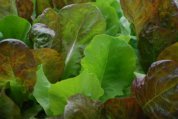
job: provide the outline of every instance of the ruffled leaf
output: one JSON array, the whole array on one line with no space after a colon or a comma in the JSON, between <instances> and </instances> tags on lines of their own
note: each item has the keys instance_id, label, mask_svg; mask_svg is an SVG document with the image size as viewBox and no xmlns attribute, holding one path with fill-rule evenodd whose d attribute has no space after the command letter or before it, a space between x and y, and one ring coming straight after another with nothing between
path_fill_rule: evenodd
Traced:
<instances>
[{"instance_id":1,"label":"ruffled leaf","mask_svg":"<svg viewBox=\"0 0 178 119\"><path fill-rule=\"evenodd\" d=\"M85 51L85 56L82 60L81 65L82 63L83 70L85 70L96 75L98 79L101 83L103 90L104 88L105 93L103 97L102 96L102 100L106 100L110 98L114 98L114 97L119 95L120 96L124 95L123 90L130 85L133 78L133 73L135 69L136 63L136 58L135 53L131 46L127 44L127 42L118 38L113 37L106 35L97 35L88 46Z\"/></svg>"}]
</instances>

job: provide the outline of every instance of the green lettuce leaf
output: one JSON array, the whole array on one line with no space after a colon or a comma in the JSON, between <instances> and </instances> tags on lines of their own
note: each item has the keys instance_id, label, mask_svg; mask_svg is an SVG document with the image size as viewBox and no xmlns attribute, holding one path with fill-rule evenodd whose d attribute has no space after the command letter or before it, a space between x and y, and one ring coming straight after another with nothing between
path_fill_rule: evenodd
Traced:
<instances>
[{"instance_id":1,"label":"green lettuce leaf","mask_svg":"<svg viewBox=\"0 0 178 119\"><path fill-rule=\"evenodd\" d=\"M103 91L99 82L95 75L84 72L79 75L79 76L69 79L64 80L59 82L55 84L50 84L50 83L44 74L42 66L41 65L38 71L37 70L38 79L36 84L34 90L33 94L36 99L39 103L44 109L48 116L49 115L60 115L64 112L64 108L67 103L68 98L74 95L78 94L82 94L86 96L90 97L93 99L97 99L103 95Z\"/></svg>"},{"instance_id":2,"label":"green lettuce leaf","mask_svg":"<svg viewBox=\"0 0 178 119\"><path fill-rule=\"evenodd\" d=\"M0 93L0 111L1 119L12 119L17 118L15 119L20 119L22 118L21 115L20 109L15 103L12 99L7 96L4 89L2 89Z\"/></svg>"},{"instance_id":3,"label":"green lettuce leaf","mask_svg":"<svg viewBox=\"0 0 178 119\"><path fill-rule=\"evenodd\" d=\"M64 119L102 119L100 118L101 116L101 108L102 110L101 105L103 105L99 102L93 100L85 96L81 95L76 95L71 97L70 97L67 102L67 105L65 106Z\"/></svg>"},{"instance_id":4,"label":"green lettuce leaf","mask_svg":"<svg viewBox=\"0 0 178 119\"><path fill-rule=\"evenodd\" d=\"M12 38L21 40L27 44L28 45L30 45L28 40L27 37L28 33L30 30L31 26L29 22L24 19L17 16L8 16L4 17L4 18L0 20L0 31L3 35L3 39Z\"/></svg>"},{"instance_id":5,"label":"green lettuce leaf","mask_svg":"<svg viewBox=\"0 0 178 119\"><path fill-rule=\"evenodd\" d=\"M98 8L96 6L89 3L85 3L81 4L76 4L70 5L65 7L59 11L60 19L60 30L61 28L60 36L63 43L64 51L65 64L64 79L68 78L73 77L79 74L80 68L80 61L83 56L83 53L84 49L92 39L95 35L100 34L105 32L105 29L106 25L105 20L102 14Z\"/></svg>"},{"instance_id":6,"label":"green lettuce leaf","mask_svg":"<svg viewBox=\"0 0 178 119\"><path fill-rule=\"evenodd\" d=\"M46 77L43 71L43 69L42 65L39 65L37 73L37 79L36 83L34 87L33 95L39 104L42 106L46 113L50 115L51 111L50 113L49 106L49 95L48 91L51 86L51 84Z\"/></svg>"},{"instance_id":7,"label":"green lettuce leaf","mask_svg":"<svg viewBox=\"0 0 178 119\"><path fill-rule=\"evenodd\" d=\"M113 37L106 35L99 35L95 37L94 38L85 51L85 56L82 60L81 64L83 68L84 71L87 71L96 75L98 79L101 83L103 90L104 88L105 93L103 97L100 99L105 100L112 98L119 95L119 96L124 95L123 90L130 85L133 78L133 73L135 69L136 63L136 57L135 53L133 49L126 41Z\"/></svg>"},{"instance_id":8,"label":"green lettuce leaf","mask_svg":"<svg viewBox=\"0 0 178 119\"><path fill-rule=\"evenodd\" d=\"M115 35L120 31L120 27L119 18L115 9L115 8L112 7L111 4L113 1L113 0L110 1L112 2L107 1L109 0L105 1L101 0L96 0L96 2L94 3L101 11L106 20L106 25L107 23L106 28L106 33L109 35Z\"/></svg>"},{"instance_id":9,"label":"green lettuce leaf","mask_svg":"<svg viewBox=\"0 0 178 119\"><path fill-rule=\"evenodd\" d=\"M95 75L86 72L82 72L79 76L69 79L61 81L60 82L53 85L52 86L49 90L49 97L50 107L54 115L62 114L64 112L64 108L67 103L67 99L72 96L78 94L82 94L89 97L93 99L99 99L103 94L103 89L102 89L99 81Z\"/></svg>"}]
</instances>

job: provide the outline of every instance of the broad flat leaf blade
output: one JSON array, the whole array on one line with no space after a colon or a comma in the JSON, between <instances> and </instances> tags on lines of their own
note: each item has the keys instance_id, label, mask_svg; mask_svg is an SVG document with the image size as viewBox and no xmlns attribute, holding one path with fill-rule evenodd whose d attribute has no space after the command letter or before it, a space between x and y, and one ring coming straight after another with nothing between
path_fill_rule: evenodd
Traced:
<instances>
[{"instance_id":1,"label":"broad flat leaf blade","mask_svg":"<svg viewBox=\"0 0 178 119\"><path fill-rule=\"evenodd\" d=\"M22 42L18 40L12 39L5 39L7 40L2 40L0 43L0 81L8 80L7 81L13 80L17 80L21 82L27 89L32 90L36 80L36 63L32 53L28 47Z\"/></svg>"},{"instance_id":2,"label":"broad flat leaf blade","mask_svg":"<svg viewBox=\"0 0 178 119\"><path fill-rule=\"evenodd\" d=\"M82 94L91 98L92 99L97 99L103 95L103 90L101 87L100 83L96 77L95 75L86 72L82 72L79 76L72 78L64 80L52 85L52 86L49 90L49 94L50 108L53 113L53 115L60 115L64 112L64 108L67 103L68 98L74 95L78 94Z\"/></svg>"},{"instance_id":3,"label":"broad flat leaf blade","mask_svg":"<svg viewBox=\"0 0 178 119\"><path fill-rule=\"evenodd\" d=\"M82 65L82 69L87 71L96 75L98 79L101 83L103 90L104 88L105 93L103 97L100 99L105 100L112 98L119 95L119 96L124 95L123 90L130 85L133 78L133 73L135 69L136 61L136 57L134 51L131 46L127 44L124 40L121 40L117 38L106 35L97 35L88 46L84 52L85 56L81 63Z\"/></svg>"},{"instance_id":4,"label":"broad flat leaf blade","mask_svg":"<svg viewBox=\"0 0 178 119\"><path fill-rule=\"evenodd\" d=\"M20 39L21 40L27 44L29 43L28 38L27 40L27 35L30 30L31 26L29 22L24 19L17 16L8 16L4 17L4 18L0 20L0 31L3 35L3 39L12 38L16 39Z\"/></svg>"},{"instance_id":5,"label":"broad flat leaf blade","mask_svg":"<svg viewBox=\"0 0 178 119\"><path fill-rule=\"evenodd\" d=\"M178 98L177 94L178 78L178 72L177 74L178 69L178 65L176 62L169 60L161 60L152 64L145 78L143 78L135 80L133 84L135 92L136 97L138 102L143 109L146 114L150 117L156 119L172 119L177 118L178 114L177 103Z\"/></svg>"},{"instance_id":6,"label":"broad flat leaf blade","mask_svg":"<svg viewBox=\"0 0 178 119\"><path fill-rule=\"evenodd\" d=\"M92 39L95 35L100 34L105 32L105 29L106 25L105 20L99 9L95 6L89 3L84 3L82 4L76 4L70 5L65 7L59 11L60 19L60 27L61 31L60 33L61 39L63 43L64 48L65 68L64 75L64 79L66 78L73 77L79 74L80 68L80 61L83 56L83 51L86 46Z\"/></svg>"}]
</instances>

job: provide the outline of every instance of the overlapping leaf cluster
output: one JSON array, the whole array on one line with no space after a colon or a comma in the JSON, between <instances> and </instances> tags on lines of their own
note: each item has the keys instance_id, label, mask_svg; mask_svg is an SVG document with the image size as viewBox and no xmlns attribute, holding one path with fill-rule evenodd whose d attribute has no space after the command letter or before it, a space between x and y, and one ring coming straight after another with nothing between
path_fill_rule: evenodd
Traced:
<instances>
[{"instance_id":1,"label":"overlapping leaf cluster","mask_svg":"<svg viewBox=\"0 0 178 119\"><path fill-rule=\"evenodd\" d=\"M177 82L178 57L175 53L178 49L177 41L178 35L177 17L178 9L175 0L162 1L160 0L149 1L145 0L121 0L122 10L119 1L115 0L109 0L105 1L101 0L2 0L0 6L0 104L0 112L1 118L37 118L56 117L62 119L144 119L153 118L158 119L177 118ZM130 24L123 15L123 12L130 22ZM140 74L144 72L148 74ZM131 87L133 80L133 86Z\"/></svg>"}]
</instances>

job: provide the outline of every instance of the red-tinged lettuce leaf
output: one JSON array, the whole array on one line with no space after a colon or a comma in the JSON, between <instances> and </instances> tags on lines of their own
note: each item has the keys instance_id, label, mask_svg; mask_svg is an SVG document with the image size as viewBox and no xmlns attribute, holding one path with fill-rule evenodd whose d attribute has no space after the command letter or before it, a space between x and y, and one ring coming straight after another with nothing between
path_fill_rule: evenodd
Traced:
<instances>
[{"instance_id":1,"label":"red-tinged lettuce leaf","mask_svg":"<svg viewBox=\"0 0 178 119\"><path fill-rule=\"evenodd\" d=\"M61 31L60 33L60 37L63 43L64 50L65 66L64 76L63 77L64 79L78 75L80 70L80 61L83 56L83 52L85 48L95 35L100 34L105 32L106 24L105 20L102 14L98 8L94 5L89 3L83 3L81 4L75 4L67 6L63 8L59 11L60 19L60 27Z\"/></svg>"},{"instance_id":2,"label":"red-tinged lettuce leaf","mask_svg":"<svg viewBox=\"0 0 178 119\"><path fill-rule=\"evenodd\" d=\"M31 19L33 12L33 8L34 6L32 0L16 0L16 4L18 12L18 15L23 18L28 19L26 20L30 21L33 19Z\"/></svg>"},{"instance_id":3,"label":"red-tinged lettuce leaf","mask_svg":"<svg viewBox=\"0 0 178 119\"><path fill-rule=\"evenodd\" d=\"M109 119L111 118L112 119L148 119L144 114L141 108L137 102L135 98L136 97L130 97L128 98L117 98L111 99L107 101L104 103L104 107L103 112L105 116Z\"/></svg>"},{"instance_id":4,"label":"red-tinged lettuce leaf","mask_svg":"<svg viewBox=\"0 0 178 119\"><path fill-rule=\"evenodd\" d=\"M178 89L177 91L178 85L178 65L176 62L169 60L161 60L152 64L147 74L144 78L140 78L134 81L133 85L136 98L138 102L144 111L150 118L157 119L176 119L178 116L178 102L177 104L178 96Z\"/></svg>"},{"instance_id":5,"label":"red-tinged lettuce leaf","mask_svg":"<svg viewBox=\"0 0 178 119\"><path fill-rule=\"evenodd\" d=\"M138 48L140 53L141 59L141 63L145 71L147 71L149 67L156 59L159 54L163 49L176 42L178 37L178 16L177 11L178 13L177 1L173 0L164 0L166 1L158 0L152 0L154 1L146 0L131 0L133 1L125 0L121 0L122 6L127 17L133 23L136 30L139 41L138 42Z\"/></svg>"},{"instance_id":6,"label":"red-tinged lettuce leaf","mask_svg":"<svg viewBox=\"0 0 178 119\"><path fill-rule=\"evenodd\" d=\"M67 5L79 3L83 3L90 2L93 0L52 0L52 1L54 8L60 9Z\"/></svg>"},{"instance_id":7,"label":"red-tinged lettuce leaf","mask_svg":"<svg viewBox=\"0 0 178 119\"><path fill-rule=\"evenodd\" d=\"M43 49L39 49L33 50L33 52L34 56L38 64L42 64L43 65L43 69L46 76L48 80L52 83L54 83L58 81L62 75L63 70L64 66L64 61L61 55L61 53L60 55L57 51L47 48L41 48Z\"/></svg>"},{"instance_id":8,"label":"red-tinged lettuce leaf","mask_svg":"<svg viewBox=\"0 0 178 119\"><path fill-rule=\"evenodd\" d=\"M61 40L59 35L60 31L60 27L59 25L60 21L58 13L51 8L46 8L48 9L45 9L41 15L36 18L38 19L34 20L34 23L40 23L44 24L55 32L55 37L53 38L53 42L51 48L56 50L56 51L60 52L62 48L62 40Z\"/></svg>"},{"instance_id":9,"label":"red-tinged lettuce leaf","mask_svg":"<svg viewBox=\"0 0 178 119\"><path fill-rule=\"evenodd\" d=\"M17 82L21 82L28 90L32 90L36 80L36 63L32 53L28 47L22 42L18 40L12 39L5 39L7 40L2 40L0 43L0 81L2 85L7 82L11 81L12 80L17 80Z\"/></svg>"},{"instance_id":10,"label":"red-tinged lettuce leaf","mask_svg":"<svg viewBox=\"0 0 178 119\"><path fill-rule=\"evenodd\" d=\"M15 0L0 0L0 19L1 19L6 16L11 15L17 15L17 11L16 7Z\"/></svg>"},{"instance_id":11,"label":"red-tinged lettuce leaf","mask_svg":"<svg viewBox=\"0 0 178 119\"><path fill-rule=\"evenodd\" d=\"M71 97L70 97L67 102L67 106L66 104L64 114L64 119L101 119L101 103L93 100L88 97L86 97L82 95L75 95Z\"/></svg>"},{"instance_id":12,"label":"red-tinged lettuce leaf","mask_svg":"<svg viewBox=\"0 0 178 119\"><path fill-rule=\"evenodd\" d=\"M50 0L35 0L35 6L36 16L40 15L46 8L50 8L51 7L51 3Z\"/></svg>"},{"instance_id":13,"label":"red-tinged lettuce leaf","mask_svg":"<svg viewBox=\"0 0 178 119\"><path fill-rule=\"evenodd\" d=\"M0 93L0 118L3 119L20 119L22 118L21 115L19 107L14 103L12 99L8 97L5 93L5 90L2 89Z\"/></svg>"},{"instance_id":14,"label":"red-tinged lettuce leaf","mask_svg":"<svg viewBox=\"0 0 178 119\"><path fill-rule=\"evenodd\" d=\"M157 8L156 8L159 3L160 0L156 0L152 1L148 0L122 0L120 1L121 5L121 6L123 10L124 14L130 22L134 24L136 32L137 32L138 35L143 28L146 23L148 23L148 20L152 18L154 15Z\"/></svg>"},{"instance_id":15,"label":"red-tinged lettuce leaf","mask_svg":"<svg viewBox=\"0 0 178 119\"><path fill-rule=\"evenodd\" d=\"M30 45L30 43L28 39L27 38L28 32L29 32L31 27L30 23L26 20L17 16L8 16L4 17L4 18L0 20L0 31L3 35L3 39L12 38L21 40L27 44L28 45Z\"/></svg>"},{"instance_id":16,"label":"red-tinged lettuce leaf","mask_svg":"<svg viewBox=\"0 0 178 119\"><path fill-rule=\"evenodd\" d=\"M178 53L177 55L178 49L178 43L176 43L164 49L159 55L157 59L158 60L172 60L178 62Z\"/></svg>"}]
</instances>

